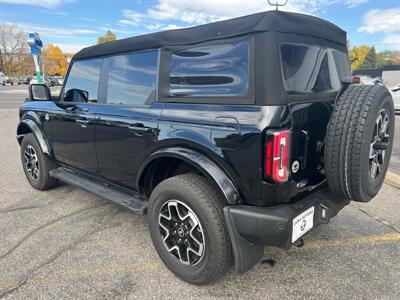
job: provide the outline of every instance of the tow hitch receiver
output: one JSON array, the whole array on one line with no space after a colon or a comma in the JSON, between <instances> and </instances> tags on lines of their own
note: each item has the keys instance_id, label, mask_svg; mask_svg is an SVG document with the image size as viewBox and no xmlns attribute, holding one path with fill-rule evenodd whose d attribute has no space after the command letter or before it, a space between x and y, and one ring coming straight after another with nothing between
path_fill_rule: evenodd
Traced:
<instances>
[{"instance_id":1,"label":"tow hitch receiver","mask_svg":"<svg viewBox=\"0 0 400 300\"><path fill-rule=\"evenodd\" d=\"M301 248L304 244L303 235L310 230L321 224L325 224L341 210L345 206L349 203L349 200L345 199L330 192L327 188L323 188L294 203L280 205L269 207L259 207L243 205L227 206L224 209L225 218L231 239L235 257L235 268L237 272L244 273L256 264L262 260L264 253L264 245L276 246L286 250L293 245Z\"/></svg>"}]
</instances>

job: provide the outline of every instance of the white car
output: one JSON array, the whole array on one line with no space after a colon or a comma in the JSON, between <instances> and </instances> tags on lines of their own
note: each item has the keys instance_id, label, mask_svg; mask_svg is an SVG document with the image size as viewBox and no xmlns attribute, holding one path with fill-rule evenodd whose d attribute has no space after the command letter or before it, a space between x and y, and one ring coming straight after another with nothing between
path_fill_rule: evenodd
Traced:
<instances>
[{"instance_id":1,"label":"white car","mask_svg":"<svg viewBox=\"0 0 400 300\"><path fill-rule=\"evenodd\" d=\"M360 78L360 84L367 85L374 85L376 84L383 85L382 81L379 77L373 78L369 76L356 76Z\"/></svg>"},{"instance_id":2,"label":"white car","mask_svg":"<svg viewBox=\"0 0 400 300\"><path fill-rule=\"evenodd\" d=\"M400 83L390 88L390 92L391 92L393 98L394 106L396 112L400 113Z\"/></svg>"},{"instance_id":3,"label":"white car","mask_svg":"<svg viewBox=\"0 0 400 300\"><path fill-rule=\"evenodd\" d=\"M51 86L50 82L47 79L43 78L42 77L41 84L45 84L46 85L50 88ZM38 82L36 78L32 78L34 79L31 79L30 84L37 84Z\"/></svg>"}]
</instances>

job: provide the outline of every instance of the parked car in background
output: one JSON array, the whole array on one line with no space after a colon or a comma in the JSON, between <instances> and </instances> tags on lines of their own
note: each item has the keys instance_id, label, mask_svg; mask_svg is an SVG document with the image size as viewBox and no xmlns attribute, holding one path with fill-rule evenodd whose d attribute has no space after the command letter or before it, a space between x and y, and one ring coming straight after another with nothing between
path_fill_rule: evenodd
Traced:
<instances>
[{"instance_id":1,"label":"parked car in background","mask_svg":"<svg viewBox=\"0 0 400 300\"><path fill-rule=\"evenodd\" d=\"M15 78L8 76L5 77L5 82L3 82L3 85L8 85L6 84L13 85L17 82L15 79Z\"/></svg>"},{"instance_id":2,"label":"parked car in background","mask_svg":"<svg viewBox=\"0 0 400 300\"><path fill-rule=\"evenodd\" d=\"M0 85L5 85L6 78L4 74L5 73L0 72Z\"/></svg>"},{"instance_id":3,"label":"parked car in background","mask_svg":"<svg viewBox=\"0 0 400 300\"><path fill-rule=\"evenodd\" d=\"M56 82L54 78L51 76L46 76L43 78L49 82L49 86L51 87L55 87L53 86L58 85L58 81Z\"/></svg>"},{"instance_id":4,"label":"parked car in background","mask_svg":"<svg viewBox=\"0 0 400 300\"><path fill-rule=\"evenodd\" d=\"M400 113L400 83L390 89L391 94L393 98L394 104L394 106L396 113Z\"/></svg>"},{"instance_id":5,"label":"parked car in background","mask_svg":"<svg viewBox=\"0 0 400 300\"><path fill-rule=\"evenodd\" d=\"M47 85L48 87L52 87L53 86L50 81L46 78L44 78L46 77L42 78L41 83ZM30 81L30 85L34 84L38 84L38 82L36 78L32 78Z\"/></svg>"},{"instance_id":6,"label":"parked car in background","mask_svg":"<svg viewBox=\"0 0 400 300\"><path fill-rule=\"evenodd\" d=\"M383 85L383 83L382 79L378 77L374 78L367 76L358 76L360 79L360 84L369 85L377 85L375 84Z\"/></svg>"},{"instance_id":7,"label":"parked car in background","mask_svg":"<svg viewBox=\"0 0 400 300\"><path fill-rule=\"evenodd\" d=\"M18 81L18 85L25 85L29 84L32 78L30 76L26 75L21 75L23 76L20 76Z\"/></svg>"},{"instance_id":8,"label":"parked car in background","mask_svg":"<svg viewBox=\"0 0 400 300\"><path fill-rule=\"evenodd\" d=\"M386 65L385 67L384 65L382 72L382 76L381 76L384 83L388 88L396 85L399 84L400 74L400 65Z\"/></svg>"},{"instance_id":9,"label":"parked car in background","mask_svg":"<svg viewBox=\"0 0 400 300\"><path fill-rule=\"evenodd\" d=\"M57 80L59 85L62 86L64 81L64 77L62 76L55 76L55 77Z\"/></svg>"}]
</instances>

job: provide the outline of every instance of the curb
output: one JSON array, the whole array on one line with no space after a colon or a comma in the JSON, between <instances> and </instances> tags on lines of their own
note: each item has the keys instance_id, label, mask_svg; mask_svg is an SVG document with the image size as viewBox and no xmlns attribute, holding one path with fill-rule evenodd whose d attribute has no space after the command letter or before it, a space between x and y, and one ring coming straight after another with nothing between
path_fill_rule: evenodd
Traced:
<instances>
[{"instance_id":1,"label":"curb","mask_svg":"<svg viewBox=\"0 0 400 300\"><path fill-rule=\"evenodd\" d=\"M400 175L398 175L388 170L385 179L385 183L391 185L393 187L400 189Z\"/></svg>"}]
</instances>

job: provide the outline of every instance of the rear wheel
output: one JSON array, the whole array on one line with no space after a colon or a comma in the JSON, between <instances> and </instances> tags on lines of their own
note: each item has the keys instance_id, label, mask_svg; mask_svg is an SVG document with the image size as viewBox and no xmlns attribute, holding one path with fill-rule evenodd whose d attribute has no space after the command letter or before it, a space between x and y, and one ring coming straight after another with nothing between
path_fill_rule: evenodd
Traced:
<instances>
[{"instance_id":1,"label":"rear wheel","mask_svg":"<svg viewBox=\"0 0 400 300\"><path fill-rule=\"evenodd\" d=\"M325 150L325 162L326 174L329 186L332 191L348 199L361 202L366 202L370 200L378 193L386 175L392 150L394 134L394 108L393 101L388 91L385 87L377 85L350 85L336 102L328 127Z\"/></svg>"},{"instance_id":2,"label":"rear wheel","mask_svg":"<svg viewBox=\"0 0 400 300\"><path fill-rule=\"evenodd\" d=\"M223 214L223 208L224 202L214 188L209 184L205 178L195 174L184 174L167 179L159 184L152 192L148 216L149 229L156 251L167 267L180 278L190 283L197 284L205 284L213 281L226 272L232 260L232 249Z\"/></svg>"},{"instance_id":3,"label":"rear wheel","mask_svg":"<svg viewBox=\"0 0 400 300\"><path fill-rule=\"evenodd\" d=\"M58 183L57 179L49 175L49 171L56 168L56 164L48 157L43 153L40 146L35 137L32 133L28 133L30 134L25 135L21 143L21 159L25 175L31 186L38 190L45 190L53 187Z\"/></svg>"}]
</instances>

